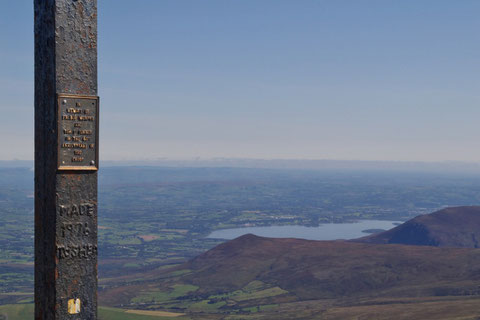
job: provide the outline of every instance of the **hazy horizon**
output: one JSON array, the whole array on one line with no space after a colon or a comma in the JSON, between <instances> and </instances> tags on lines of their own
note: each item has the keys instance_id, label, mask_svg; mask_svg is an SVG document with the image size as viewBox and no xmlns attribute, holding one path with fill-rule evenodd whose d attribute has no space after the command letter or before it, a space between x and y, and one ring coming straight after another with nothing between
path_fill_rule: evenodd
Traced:
<instances>
[{"instance_id":1,"label":"hazy horizon","mask_svg":"<svg viewBox=\"0 0 480 320\"><path fill-rule=\"evenodd\" d=\"M100 166L104 168L119 167L160 167L183 168L230 168L288 170L312 170L346 172L350 171L381 172L404 172L421 173L444 174L480 174L480 162L448 161L429 162L411 161L373 161L353 160L303 159L268 159L224 158L193 158L175 159L163 158L161 159L125 160L112 161L114 160L100 160ZM33 169L33 160L25 160L15 159L13 160L0 160L0 168L29 168Z\"/></svg>"}]
</instances>

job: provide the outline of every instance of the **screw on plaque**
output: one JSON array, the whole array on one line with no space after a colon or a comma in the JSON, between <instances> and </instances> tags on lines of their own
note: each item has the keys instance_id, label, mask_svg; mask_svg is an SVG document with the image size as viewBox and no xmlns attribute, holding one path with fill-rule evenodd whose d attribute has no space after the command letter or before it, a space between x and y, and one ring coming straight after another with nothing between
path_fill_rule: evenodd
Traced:
<instances>
[{"instance_id":1,"label":"screw on plaque","mask_svg":"<svg viewBox=\"0 0 480 320\"><path fill-rule=\"evenodd\" d=\"M96 164L95 163L95 161L93 160L89 163L92 165Z\"/></svg>"}]
</instances>

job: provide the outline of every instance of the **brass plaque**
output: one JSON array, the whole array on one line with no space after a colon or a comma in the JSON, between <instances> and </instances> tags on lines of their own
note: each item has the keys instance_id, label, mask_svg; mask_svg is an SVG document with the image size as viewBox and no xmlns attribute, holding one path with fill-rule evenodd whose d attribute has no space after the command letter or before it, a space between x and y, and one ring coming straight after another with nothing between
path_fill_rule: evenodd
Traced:
<instances>
[{"instance_id":1,"label":"brass plaque","mask_svg":"<svg viewBox=\"0 0 480 320\"><path fill-rule=\"evenodd\" d=\"M98 170L98 140L99 118L99 98L95 96L84 96L59 94L57 99L58 109L58 170Z\"/></svg>"}]
</instances>

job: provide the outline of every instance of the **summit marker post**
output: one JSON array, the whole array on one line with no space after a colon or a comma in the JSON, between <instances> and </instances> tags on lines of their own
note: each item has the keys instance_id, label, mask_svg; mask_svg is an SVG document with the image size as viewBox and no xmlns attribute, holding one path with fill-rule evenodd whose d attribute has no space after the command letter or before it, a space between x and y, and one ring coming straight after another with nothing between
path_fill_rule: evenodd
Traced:
<instances>
[{"instance_id":1,"label":"summit marker post","mask_svg":"<svg viewBox=\"0 0 480 320\"><path fill-rule=\"evenodd\" d=\"M34 0L35 22L35 320L62 319L97 320L97 196L99 100L97 94L97 0Z\"/></svg>"}]
</instances>

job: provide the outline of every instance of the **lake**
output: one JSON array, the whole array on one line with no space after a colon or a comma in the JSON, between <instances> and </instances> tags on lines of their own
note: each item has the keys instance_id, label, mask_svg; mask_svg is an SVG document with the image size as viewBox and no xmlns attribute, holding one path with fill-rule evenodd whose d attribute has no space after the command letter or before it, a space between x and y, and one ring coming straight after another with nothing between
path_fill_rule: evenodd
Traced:
<instances>
[{"instance_id":1,"label":"lake","mask_svg":"<svg viewBox=\"0 0 480 320\"><path fill-rule=\"evenodd\" d=\"M230 240L246 234L252 234L263 237L282 238L298 238L312 240L326 240L349 239L353 239L369 235L370 233L363 232L364 230L375 229L381 229L388 230L403 222L399 221L370 220L362 220L352 223L335 223L323 224L317 227L291 226L248 227L217 230L211 233L207 238L225 239Z\"/></svg>"}]
</instances>

